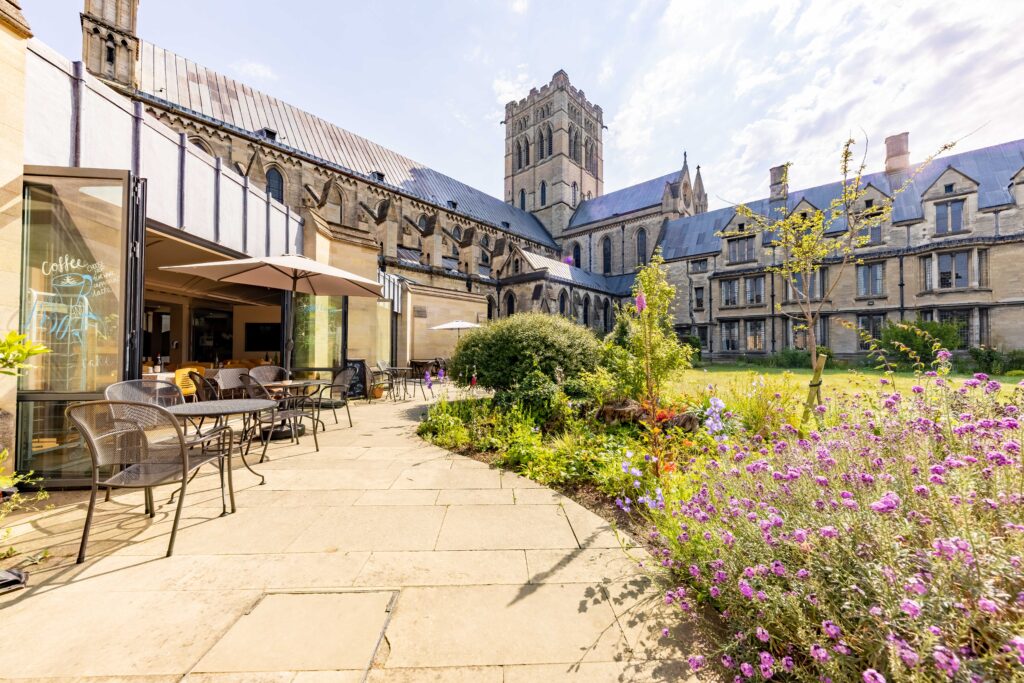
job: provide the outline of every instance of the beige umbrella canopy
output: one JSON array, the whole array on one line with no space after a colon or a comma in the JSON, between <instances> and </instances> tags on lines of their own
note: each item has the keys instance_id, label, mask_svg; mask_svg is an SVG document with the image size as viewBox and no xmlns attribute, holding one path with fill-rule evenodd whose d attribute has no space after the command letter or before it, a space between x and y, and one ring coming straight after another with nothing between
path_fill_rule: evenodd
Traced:
<instances>
[{"instance_id":1,"label":"beige umbrella canopy","mask_svg":"<svg viewBox=\"0 0 1024 683\"><path fill-rule=\"evenodd\" d=\"M374 281L301 255L287 254L280 256L271 256L160 267L164 270L199 276L216 281L250 285L290 291L293 299L296 291L314 295L372 297L381 297L381 286ZM292 336L293 332L294 305L289 305L289 320L285 321L285 328L288 335L285 357L285 369L291 371L291 353L294 343Z\"/></svg>"},{"instance_id":2,"label":"beige umbrella canopy","mask_svg":"<svg viewBox=\"0 0 1024 683\"><path fill-rule=\"evenodd\" d=\"M457 330L457 338L460 338L462 329L480 328L479 324L461 320L454 320L429 328L432 330Z\"/></svg>"}]
</instances>

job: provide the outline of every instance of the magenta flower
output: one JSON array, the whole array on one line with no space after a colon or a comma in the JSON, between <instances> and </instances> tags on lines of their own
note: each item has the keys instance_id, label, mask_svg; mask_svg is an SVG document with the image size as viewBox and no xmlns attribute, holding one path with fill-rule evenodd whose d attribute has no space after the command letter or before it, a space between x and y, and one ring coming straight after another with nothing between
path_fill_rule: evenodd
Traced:
<instances>
[{"instance_id":1,"label":"magenta flower","mask_svg":"<svg viewBox=\"0 0 1024 683\"><path fill-rule=\"evenodd\" d=\"M833 621L827 620L822 623L822 628L826 635L833 639L838 639L841 634L841 630Z\"/></svg>"},{"instance_id":2,"label":"magenta flower","mask_svg":"<svg viewBox=\"0 0 1024 683\"><path fill-rule=\"evenodd\" d=\"M933 655L937 669L952 678L960 668L960 662L956 654L943 646L939 646L934 650Z\"/></svg>"},{"instance_id":3,"label":"magenta flower","mask_svg":"<svg viewBox=\"0 0 1024 683\"><path fill-rule=\"evenodd\" d=\"M873 510L881 514L886 514L894 511L900 507L901 500L895 492L887 491L879 500L872 503L868 506Z\"/></svg>"},{"instance_id":4,"label":"magenta flower","mask_svg":"<svg viewBox=\"0 0 1024 683\"><path fill-rule=\"evenodd\" d=\"M886 678L875 669L868 669L863 672L862 676L864 683L886 683Z\"/></svg>"},{"instance_id":5,"label":"magenta flower","mask_svg":"<svg viewBox=\"0 0 1024 683\"><path fill-rule=\"evenodd\" d=\"M998 612L998 604L994 601L990 599L986 598L980 598L978 601L978 605L979 609L985 612L990 613L994 613Z\"/></svg>"},{"instance_id":6,"label":"magenta flower","mask_svg":"<svg viewBox=\"0 0 1024 683\"><path fill-rule=\"evenodd\" d=\"M901 611L903 612L912 618L917 618L921 612L921 607L918 602L910 599L904 599L900 604Z\"/></svg>"},{"instance_id":7,"label":"magenta flower","mask_svg":"<svg viewBox=\"0 0 1024 683\"><path fill-rule=\"evenodd\" d=\"M646 309L647 305L646 298L642 290L640 290L636 296L636 307L638 312L642 312Z\"/></svg>"}]
</instances>

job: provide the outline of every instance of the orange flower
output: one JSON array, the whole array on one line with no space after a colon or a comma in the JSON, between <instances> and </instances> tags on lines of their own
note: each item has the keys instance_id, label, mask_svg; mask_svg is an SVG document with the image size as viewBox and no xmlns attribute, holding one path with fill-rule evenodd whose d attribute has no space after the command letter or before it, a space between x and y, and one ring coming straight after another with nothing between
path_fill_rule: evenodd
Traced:
<instances>
[{"instance_id":1,"label":"orange flower","mask_svg":"<svg viewBox=\"0 0 1024 683\"><path fill-rule=\"evenodd\" d=\"M676 464L673 462L668 462L663 465L663 471L667 473L676 472Z\"/></svg>"}]
</instances>

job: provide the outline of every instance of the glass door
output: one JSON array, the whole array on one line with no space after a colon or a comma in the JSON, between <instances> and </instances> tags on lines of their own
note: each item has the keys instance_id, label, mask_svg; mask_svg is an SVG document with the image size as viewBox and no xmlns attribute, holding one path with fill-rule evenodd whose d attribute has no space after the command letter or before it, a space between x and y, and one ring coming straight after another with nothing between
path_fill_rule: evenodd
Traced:
<instances>
[{"instance_id":1,"label":"glass door","mask_svg":"<svg viewBox=\"0 0 1024 683\"><path fill-rule=\"evenodd\" d=\"M85 483L90 473L89 460L77 435L71 431L63 414L70 402L102 398L104 387L138 373L140 302L135 300L141 292L141 267L141 248L138 237L144 206L144 187L126 172L69 168L49 169L28 169L25 175L22 260L21 331L51 349L51 353L39 356L19 380L18 405L17 469L45 477L48 486Z\"/></svg>"}]
</instances>

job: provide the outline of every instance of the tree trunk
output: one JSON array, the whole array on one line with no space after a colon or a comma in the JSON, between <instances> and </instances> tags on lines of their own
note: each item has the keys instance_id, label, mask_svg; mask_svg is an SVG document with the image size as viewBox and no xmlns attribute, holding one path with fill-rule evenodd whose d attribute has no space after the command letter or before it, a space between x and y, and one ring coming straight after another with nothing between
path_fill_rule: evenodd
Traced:
<instances>
[{"instance_id":1,"label":"tree trunk","mask_svg":"<svg viewBox=\"0 0 1024 683\"><path fill-rule=\"evenodd\" d=\"M807 398L804 405L804 409L800 424L802 429L810 417L815 405L821 403L821 395L820 390L822 373L828 356L820 355L817 359L811 381L809 383Z\"/></svg>"}]
</instances>

